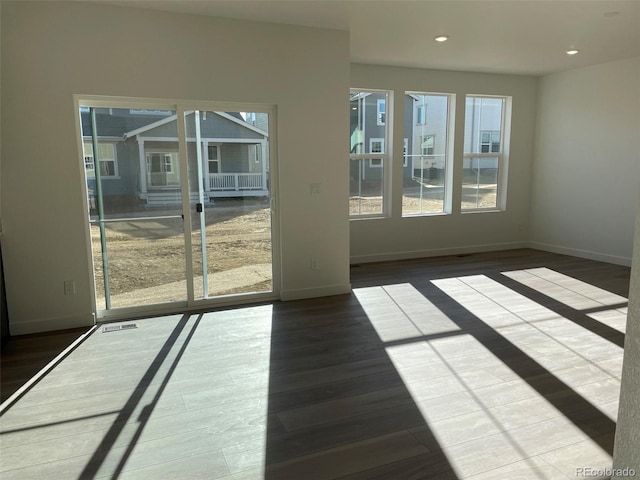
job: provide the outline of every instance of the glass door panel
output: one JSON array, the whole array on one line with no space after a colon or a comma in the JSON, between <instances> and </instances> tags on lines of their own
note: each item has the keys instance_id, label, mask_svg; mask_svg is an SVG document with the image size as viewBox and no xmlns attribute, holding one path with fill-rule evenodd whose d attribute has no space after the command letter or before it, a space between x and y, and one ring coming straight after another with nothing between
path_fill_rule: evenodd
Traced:
<instances>
[{"instance_id":1,"label":"glass door panel","mask_svg":"<svg viewBox=\"0 0 640 480\"><path fill-rule=\"evenodd\" d=\"M269 183L269 114L260 112L231 112L198 110L185 112L189 187L192 222L192 251L195 300L218 296L273 291L271 217Z\"/></svg>"},{"instance_id":2,"label":"glass door panel","mask_svg":"<svg viewBox=\"0 0 640 480\"><path fill-rule=\"evenodd\" d=\"M82 105L80 110L85 176L89 210L97 306L98 310L148 305L187 300L184 235L180 183L180 167L178 152L178 134L175 110L147 110L124 108L94 108Z\"/></svg>"}]
</instances>

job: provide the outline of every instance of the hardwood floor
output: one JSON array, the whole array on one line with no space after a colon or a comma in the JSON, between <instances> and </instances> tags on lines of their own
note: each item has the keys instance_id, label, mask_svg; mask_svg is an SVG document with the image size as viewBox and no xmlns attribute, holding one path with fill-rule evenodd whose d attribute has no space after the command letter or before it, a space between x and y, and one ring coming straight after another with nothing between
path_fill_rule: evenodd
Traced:
<instances>
[{"instance_id":1,"label":"hardwood floor","mask_svg":"<svg viewBox=\"0 0 640 480\"><path fill-rule=\"evenodd\" d=\"M579 468L610 468L619 390L629 277L629 268L531 250L513 251L361 265L352 267L353 294L135 321L136 328L107 332L97 329L0 417L0 471L3 479L61 478L346 479L581 479ZM18 366L3 363L3 377Z\"/></svg>"}]
</instances>

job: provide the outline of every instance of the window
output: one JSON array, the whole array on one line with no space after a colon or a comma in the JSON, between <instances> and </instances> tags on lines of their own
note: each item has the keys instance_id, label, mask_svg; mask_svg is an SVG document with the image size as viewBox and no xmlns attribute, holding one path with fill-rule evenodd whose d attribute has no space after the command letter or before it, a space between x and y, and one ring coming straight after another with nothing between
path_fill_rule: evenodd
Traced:
<instances>
[{"instance_id":1,"label":"window","mask_svg":"<svg viewBox=\"0 0 640 480\"><path fill-rule=\"evenodd\" d=\"M371 138L370 141L370 153L384 153L384 138ZM381 158L370 159L370 167L375 168L382 168L383 164Z\"/></svg>"},{"instance_id":2,"label":"window","mask_svg":"<svg viewBox=\"0 0 640 480\"><path fill-rule=\"evenodd\" d=\"M386 120L386 107L390 92L353 89L350 93L350 197L349 205L351 217L380 216L386 213L385 200L389 175L388 128Z\"/></svg>"},{"instance_id":3,"label":"window","mask_svg":"<svg viewBox=\"0 0 640 480\"><path fill-rule=\"evenodd\" d=\"M480 131L481 150L480 148L481 153L500 153L500 131Z\"/></svg>"},{"instance_id":4,"label":"window","mask_svg":"<svg viewBox=\"0 0 640 480\"><path fill-rule=\"evenodd\" d=\"M422 135L421 138L421 156L433 156L434 154L435 135Z\"/></svg>"},{"instance_id":5,"label":"window","mask_svg":"<svg viewBox=\"0 0 640 480\"><path fill-rule=\"evenodd\" d=\"M506 117L507 97L467 96L465 106L464 155L463 160L463 176L461 210L466 211L502 208L500 195L505 186L501 184L500 175L505 163L505 138L504 131L509 121Z\"/></svg>"},{"instance_id":6,"label":"window","mask_svg":"<svg viewBox=\"0 0 640 480\"><path fill-rule=\"evenodd\" d=\"M209 173L212 174L221 173L220 170L219 147L219 145L207 145Z\"/></svg>"},{"instance_id":7,"label":"window","mask_svg":"<svg viewBox=\"0 0 640 480\"><path fill-rule=\"evenodd\" d=\"M377 102L377 125L385 125L386 121L386 100L384 99L378 99Z\"/></svg>"},{"instance_id":8,"label":"window","mask_svg":"<svg viewBox=\"0 0 640 480\"><path fill-rule=\"evenodd\" d=\"M416 125L424 125L426 122L426 107L423 105L418 105L416 111Z\"/></svg>"},{"instance_id":9,"label":"window","mask_svg":"<svg viewBox=\"0 0 640 480\"><path fill-rule=\"evenodd\" d=\"M178 164L178 152L148 152L146 155L148 183L149 187L156 187L175 186L179 185L179 178L177 166Z\"/></svg>"},{"instance_id":10,"label":"window","mask_svg":"<svg viewBox=\"0 0 640 480\"><path fill-rule=\"evenodd\" d=\"M383 153L384 151L384 138L374 138L370 139L370 153Z\"/></svg>"},{"instance_id":11,"label":"window","mask_svg":"<svg viewBox=\"0 0 640 480\"><path fill-rule=\"evenodd\" d=\"M449 209L452 200L447 200L446 180L449 173L449 159L451 155L448 135L450 120L449 111L451 107L453 95L415 92L405 92L405 118L417 120L410 125L405 125L405 133L408 137L405 158L405 162L408 168L404 169L402 207L402 216L409 216L442 213Z\"/></svg>"},{"instance_id":12,"label":"window","mask_svg":"<svg viewBox=\"0 0 640 480\"><path fill-rule=\"evenodd\" d=\"M98 149L99 153L98 157L100 168L100 176L105 178L112 177L118 177L118 173L116 157L116 151L115 144L111 143L98 143ZM83 142L85 171L87 178L95 178L95 170L93 150L93 144L90 142Z\"/></svg>"}]
</instances>

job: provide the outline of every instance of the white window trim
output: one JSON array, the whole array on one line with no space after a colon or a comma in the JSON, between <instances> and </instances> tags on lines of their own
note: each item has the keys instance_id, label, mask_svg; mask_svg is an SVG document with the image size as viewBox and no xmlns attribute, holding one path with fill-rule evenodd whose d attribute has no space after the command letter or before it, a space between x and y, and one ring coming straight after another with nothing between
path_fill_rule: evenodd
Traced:
<instances>
[{"instance_id":1,"label":"white window trim","mask_svg":"<svg viewBox=\"0 0 640 480\"><path fill-rule=\"evenodd\" d=\"M388 148L385 153L376 155L375 158L381 158L383 165L383 193L382 212L370 214L350 214L350 220L363 220L381 218L388 218L390 215L390 201L391 193L390 180L391 176L390 163L391 156ZM380 90L352 87L350 93L357 92L362 95L360 98L365 98L368 94L377 93L384 93L386 102L385 109L388 111L393 111L393 95L391 90ZM371 153L349 153L349 162L356 160L369 160L373 157ZM390 129L391 121L385 121L385 139L389 139L391 134ZM390 118L385 115L385 120ZM362 116L366 119L366 113ZM365 165L362 161L361 166ZM362 106L366 105L365 101Z\"/></svg>"},{"instance_id":2,"label":"white window trim","mask_svg":"<svg viewBox=\"0 0 640 480\"><path fill-rule=\"evenodd\" d=\"M421 145L412 144L412 147L410 168L413 176L413 171L416 167L416 160L426 160L424 159L442 158L445 166L444 193L443 211L431 212L419 212L405 213L403 208L402 215L403 218L419 217L427 217L449 215L453 213L454 168L456 163L454 159L454 149L456 138L455 134L456 110L457 95L455 93L435 92L413 91L405 91L405 95L409 95L419 102L420 97L429 96L446 97L447 101L446 116L446 124L443 136L441 133L441 140L443 143L443 153L438 153L435 149L435 137L439 134L427 134L434 136L434 150L433 155L422 155ZM415 142L424 135L417 136L413 134L411 139ZM427 105L424 103L425 111L425 125L427 122ZM414 108L415 118L417 122L417 108Z\"/></svg>"},{"instance_id":3,"label":"white window trim","mask_svg":"<svg viewBox=\"0 0 640 480\"><path fill-rule=\"evenodd\" d=\"M500 131L500 152L492 153L463 153L463 159L474 158L497 158L498 162L497 170L496 201L496 206L490 207L486 207L464 208L460 201L460 210L462 214L488 212L497 212L506 210L507 172L508 168L508 156L509 144L504 140L510 137L511 121L511 97L507 96L498 96L474 94L465 95L465 106L467 98L487 98L502 99L501 126Z\"/></svg>"}]
</instances>

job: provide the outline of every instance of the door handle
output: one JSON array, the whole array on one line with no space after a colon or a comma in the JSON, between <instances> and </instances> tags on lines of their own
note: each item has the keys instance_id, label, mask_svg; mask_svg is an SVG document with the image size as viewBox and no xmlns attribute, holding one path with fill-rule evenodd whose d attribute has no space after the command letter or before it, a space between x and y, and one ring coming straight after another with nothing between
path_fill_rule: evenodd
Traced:
<instances>
[{"instance_id":1,"label":"door handle","mask_svg":"<svg viewBox=\"0 0 640 480\"><path fill-rule=\"evenodd\" d=\"M202 213L203 211L203 204L201 203L197 203L196 206L196 212L198 213Z\"/></svg>"}]
</instances>

